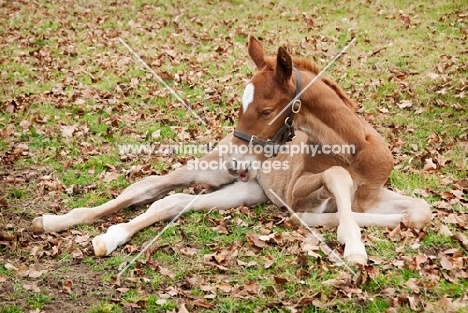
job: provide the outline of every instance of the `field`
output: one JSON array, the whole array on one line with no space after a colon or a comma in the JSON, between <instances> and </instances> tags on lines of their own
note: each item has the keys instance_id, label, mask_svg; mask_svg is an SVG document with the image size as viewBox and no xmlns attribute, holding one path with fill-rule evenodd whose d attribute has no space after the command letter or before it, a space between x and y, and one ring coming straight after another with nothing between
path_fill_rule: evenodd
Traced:
<instances>
[{"instance_id":1,"label":"field","mask_svg":"<svg viewBox=\"0 0 468 313\"><path fill-rule=\"evenodd\" d=\"M253 1L236 0L152 1L70 1L0 1L0 220L0 313L33 312L249 312L468 312L468 295L468 7L465 1L426 0L406 1ZM431 204L434 219L424 230L407 229L403 223L394 229L373 227L362 229L369 259L368 265L354 267L352 272L332 260L324 246L304 228L288 224L289 211L268 204L227 210L186 213L119 278L118 272L167 224L163 221L138 233L133 239L106 258L95 258L90 241L112 225L129 220L146 210L146 205L108 215L94 224L77 226L65 232L36 235L27 229L33 219L45 213L62 214L73 208L95 206L114 198L132 183L150 175L163 175L185 164L193 155L172 154L118 153L123 144L169 144L217 142L235 127L244 85L256 70L245 49L249 34L258 37L270 55L283 45L294 55L307 56L323 68L354 37L357 41L323 74L334 79L359 105L358 112L386 138L396 163L387 186L400 193L423 198ZM202 124L119 41L120 36L204 120ZM339 255L343 254L334 229L315 228ZM196 193L193 187L178 192Z\"/></svg>"}]
</instances>

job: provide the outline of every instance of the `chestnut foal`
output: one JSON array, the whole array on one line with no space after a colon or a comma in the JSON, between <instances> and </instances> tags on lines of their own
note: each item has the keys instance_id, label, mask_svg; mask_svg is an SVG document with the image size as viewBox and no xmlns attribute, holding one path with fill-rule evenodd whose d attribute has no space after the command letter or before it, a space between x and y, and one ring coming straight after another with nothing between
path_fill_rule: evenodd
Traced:
<instances>
[{"instance_id":1,"label":"chestnut foal","mask_svg":"<svg viewBox=\"0 0 468 313\"><path fill-rule=\"evenodd\" d=\"M355 114L356 105L333 80L317 77L319 71L317 65L302 58L292 58L284 48L280 47L276 57L266 56L262 46L255 38L250 37L248 51L258 70L245 89L237 127L232 142L233 146L250 145L279 148L294 137L294 126L305 134L304 142L318 149L313 157L303 154L289 163L292 167L287 174L264 174L261 170L257 174L257 180L273 203L279 206L285 203L296 211L301 219L311 226L324 225L338 226L337 233L338 240L345 245L344 256L351 262L364 263L367 258L359 227L363 225L375 225L390 226L398 224L404 216L409 227L420 228L431 220L431 209L424 200L402 196L383 187L393 167L393 159L386 142L366 121ZM231 174L243 173L251 162L265 161L265 154L248 152L250 153L232 153L230 157ZM309 89L301 89L314 79ZM354 151L346 150L341 147L352 147Z\"/></svg>"},{"instance_id":2,"label":"chestnut foal","mask_svg":"<svg viewBox=\"0 0 468 313\"><path fill-rule=\"evenodd\" d=\"M33 220L31 230L35 232L58 232L82 223L91 223L103 216L129 206L152 203L147 211L128 222L111 226L106 233L94 238L92 242L96 257L108 255L131 238L138 231L158 221L172 219L196 197L188 194L174 194L166 196L171 190L202 183L220 188L216 191L202 195L191 205L195 210L232 208L243 204L248 206L264 202L269 198L280 207L284 203L273 194L274 192L298 213L309 226L338 226L338 240L345 245L344 257L351 263L366 263L367 257L358 227L375 225L395 227L404 219L410 227L421 228L431 219L431 212L428 204L423 200L400 195L383 187L392 169L393 161L384 139L367 123L355 115L355 105L341 89L330 79L320 78L300 96L301 105L296 102L285 114L281 112L298 93L298 82L310 82L319 73L316 65L304 59L291 58L284 48L279 48L277 57L267 57L258 41L251 36L248 51L259 71L252 79L245 90L239 115L239 122L234 135L230 134L219 143L218 148L203 157L199 161L219 165L203 170L194 168L191 163L164 176L150 176L130 186L115 199L94 208L77 208L64 215L44 215ZM355 152L311 154L280 153L269 159L262 153L239 153L240 148L246 144L263 147L288 148L304 144L320 147L346 144L354 146ZM254 167L255 161L265 165L276 161L280 166L272 170L266 170L264 166ZM299 131L293 136L292 119ZM269 124L279 113L282 117ZM274 137L271 141L264 140ZM224 166L227 162L228 171Z\"/></svg>"}]
</instances>

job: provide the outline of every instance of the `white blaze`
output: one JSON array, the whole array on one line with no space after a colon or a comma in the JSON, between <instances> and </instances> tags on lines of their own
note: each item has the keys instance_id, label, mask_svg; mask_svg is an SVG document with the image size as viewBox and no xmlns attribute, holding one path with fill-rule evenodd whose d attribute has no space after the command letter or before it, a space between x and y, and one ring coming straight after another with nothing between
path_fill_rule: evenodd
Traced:
<instances>
[{"instance_id":1,"label":"white blaze","mask_svg":"<svg viewBox=\"0 0 468 313\"><path fill-rule=\"evenodd\" d=\"M243 112L245 113L248 107L253 100L254 94L254 86L252 83L248 83L246 87L242 98L242 102Z\"/></svg>"}]
</instances>

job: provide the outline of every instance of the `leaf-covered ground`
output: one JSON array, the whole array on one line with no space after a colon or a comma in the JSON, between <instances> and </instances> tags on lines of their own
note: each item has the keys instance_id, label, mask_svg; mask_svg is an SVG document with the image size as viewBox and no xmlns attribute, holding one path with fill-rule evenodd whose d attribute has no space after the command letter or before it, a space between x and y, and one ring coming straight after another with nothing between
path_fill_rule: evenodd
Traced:
<instances>
[{"instance_id":1,"label":"leaf-covered ground","mask_svg":"<svg viewBox=\"0 0 468 313\"><path fill-rule=\"evenodd\" d=\"M468 13L465 1L313 1L184 1L0 1L0 212L0 312L351 312L468 311L468 177L468 116L466 95L468 91ZM389 180L389 187L404 194L425 198L432 205L433 221L424 230L369 228L362 230L369 256L369 265L355 269L356 276L330 258L327 251L308 231L287 224L288 213L270 205L234 208L220 212L190 212L164 234L122 277L116 277L120 267L133 258L166 224L161 222L137 234L127 245L101 260L92 256L91 239L113 224L128 220L145 210L145 206L124 210L87 226L80 226L61 233L35 235L27 230L32 219L44 213L67 213L71 208L96 206L118 195L126 186L150 174L164 174L184 164L193 156L157 154L119 154L118 145L216 142L234 126L243 85L255 70L244 49L249 34L259 37L270 54L283 44L295 55L308 56L322 67L354 37L358 40L325 75L334 78L360 105L359 111L388 141L395 158L395 169ZM204 127L121 45L120 36L206 121ZM343 252L333 229L316 229L339 254Z\"/></svg>"}]
</instances>

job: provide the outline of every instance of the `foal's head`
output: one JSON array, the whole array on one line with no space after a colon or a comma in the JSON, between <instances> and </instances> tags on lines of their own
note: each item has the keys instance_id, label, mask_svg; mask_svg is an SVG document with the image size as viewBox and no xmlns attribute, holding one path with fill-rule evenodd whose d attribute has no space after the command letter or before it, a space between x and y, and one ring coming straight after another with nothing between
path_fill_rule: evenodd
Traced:
<instances>
[{"instance_id":1,"label":"foal's head","mask_svg":"<svg viewBox=\"0 0 468 313\"><path fill-rule=\"evenodd\" d=\"M301 105L300 101L292 101L299 98L299 93L302 87L302 79L298 69L294 68L293 63L299 63L303 70L307 70L317 74L318 70L315 64L299 59L293 60L284 47L280 47L276 57L266 56L262 46L254 37L250 37L248 47L249 54L257 67L258 71L248 83L242 97L242 104L240 109L238 122L232 142L233 146L243 148L250 147L247 153L241 152L232 152L231 173L239 173L251 161L263 161L268 157L276 155L279 148L294 137L293 120L294 114L299 112Z\"/></svg>"},{"instance_id":2,"label":"foal's head","mask_svg":"<svg viewBox=\"0 0 468 313\"><path fill-rule=\"evenodd\" d=\"M262 46L254 37L250 37L248 48L249 55L257 66L258 71L246 86L242 99L242 105L240 109L237 131L247 134L254 135L258 138L266 140L272 139L280 128L286 123L292 123L292 120L285 121L289 116L292 109L299 110L299 102L284 111L283 110L293 99L301 87L301 78L299 72L293 66L293 60L286 50L282 47L278 48L277 58L266 56ZM233 141L232 143L243 144L242 139L237 137ZM276 138L275 139L280 140L283 138Z\"/></svg>"}]
</instances>

